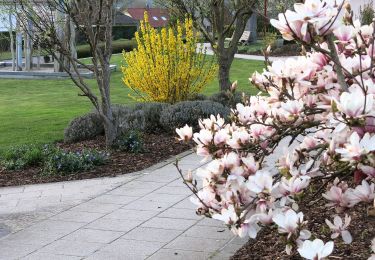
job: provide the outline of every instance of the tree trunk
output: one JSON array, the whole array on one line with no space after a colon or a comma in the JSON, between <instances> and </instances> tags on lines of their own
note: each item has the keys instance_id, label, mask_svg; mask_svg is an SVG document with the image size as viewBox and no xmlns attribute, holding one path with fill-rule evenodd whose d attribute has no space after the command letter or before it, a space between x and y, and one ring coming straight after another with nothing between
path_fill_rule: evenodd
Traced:
<instances>
[{"instance_id":1,"label":"tree trunk","mask_svg":"<svg viewBox=\"0 0 375 260\"><path fill-rule=\"evenodd\" d=\"M12 71L15 71L15 57L14 44L13 27L13 20L11 12L9 14L9 29L10 43L10 47L12 59Z\"/></svg>"},{"instance_id":2,"label":"tree trunk","mask_svg":"<svg viewBox=\"0 0 375 260\"><path fill-rule=\"evenodd\" d=\"M22 32L18 31L20 30L20 27L18 27L16 42L16 48L17 52L16 57L17 55L16 64L16 70L18 71L22 71L23 61L23 50L22 46L23 40Z\"/></svg>"},{"instance_id":3,"label":"tree trunk","mask_svg":"<svg viewBox=\"0 0 375 260\"><path fill-rule=\"evenodd\" d=\"M112 147L118 135L118 126L116 120L113 115L111 102L110 89L110 78L111 74L110 67L109 58L105 58L101 61L104 61L104 64L100 64L100 67L96 76L99 89L101 93L101 105L100 109L102 114L105 129L106 145L108 147ZM97 51L100 51L100 48L98 47Z\"/></svg>"},{"instance_id":4,"label":"tree trunk","mask_svg":"<svg viewBox=\"0 0 375 260\"><path fill-rule=\"evenodd\" d=\"M108 148L112 147L115 141L118 136L118 129L116 123L114 122L113 115L111 120L107 118L104 121L104 127L105 131L106 145Z\"/></svg>"},{"instance_id":5,"label":"tree trunk","mask_svg":"<svg viewBox=\"0 0 375 260\"><path fill-rule=\"evenodd\" d=\"M231 85L230 76L230 69L234 59L234 55L225 55L228 57L218 57L218 61L219 69L218 73L220 90L222 91L226 91L230 89ZM224 50L227 52L228 52L228 50Z\"/></svg>"}]
</instances>

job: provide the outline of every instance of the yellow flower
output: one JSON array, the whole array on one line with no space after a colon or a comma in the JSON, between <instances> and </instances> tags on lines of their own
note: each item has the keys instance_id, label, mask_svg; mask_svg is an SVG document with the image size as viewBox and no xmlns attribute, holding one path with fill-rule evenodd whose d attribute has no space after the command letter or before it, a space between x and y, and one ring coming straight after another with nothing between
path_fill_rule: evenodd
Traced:
<instances>
[{"instance_id":1,"label":"yellow flower","mask_svg":"<svg viewBox=\"0 0 375 260\"><path fill-rule=\"evenodd\" d=\"M140 25L140 31L136 33L135 37L139 48L131 52L123 53L125 64L122 68L124 84L134 91L137 100L173 103L186 100L194 94L201 92L204 87L214 78L217 72L217 66L213 58L207 58L202 48L197 48L199 35L194 32L192 18L186 18L183 24L177 21L176 30L170 27L159 30L152 28L148 20L148 15L146 11L144 18Z\"/></svg>"}]
</instances>

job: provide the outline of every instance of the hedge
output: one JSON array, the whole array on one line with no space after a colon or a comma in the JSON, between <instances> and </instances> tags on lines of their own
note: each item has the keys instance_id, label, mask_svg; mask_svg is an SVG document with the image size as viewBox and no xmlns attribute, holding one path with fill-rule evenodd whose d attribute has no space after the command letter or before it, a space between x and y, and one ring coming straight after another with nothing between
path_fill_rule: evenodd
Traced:
<instances>
[{"instance_id":1,"label":"hedge","mask_svg":"<svg viewBox=\"0 0 375 260\"><path fill-rule=\"evenodd\" d=\"M136 47L137 49L137 44L135 40L126 40L122 39L122 40L113 41L112 46L112 51L114 54L118 53L122 53L123 50L127 52L134 50ZM79 45L81 46L77 46L77 52L78 58L83 58L92 57L91 51L89 45Z\"/></svg>"}]
</instances>

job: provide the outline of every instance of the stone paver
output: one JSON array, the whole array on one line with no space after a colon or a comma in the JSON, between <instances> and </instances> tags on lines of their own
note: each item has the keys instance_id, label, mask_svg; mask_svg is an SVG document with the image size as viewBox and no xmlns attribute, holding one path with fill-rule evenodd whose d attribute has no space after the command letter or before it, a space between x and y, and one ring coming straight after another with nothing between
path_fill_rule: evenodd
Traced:
<instances>
[{"instance_id":1,"label":"stone paver","mask_svg":"<svg viewBox=\"0 0 375 260\"><path fill-rule=\"evenodd\" d=\"M241 59L252 60L263 61L265 60L264 56L258 55L239 54L235 54L235 58ZM298 56L286 56L274 57L272 56L268 58L271 61L280 60L284 60L290 58L295 58ZM209 55L214 55L214 53L210 44L208 43L203 43L204 47L207 51L205 52Z\"/></svg>"},{"instance_id":2,"label":"stone paver","mask_svg":"<svg viewBox=\"0 0 375 260\"><path fill-rule=\"evenodd\" d=\"M172 164L175 160L167 160L147 170L118 177L59 183L5 188L0 188L0 259L73 259L137 259L195 259L226 259L246 242L233 236L220 222L198 216L194 212L195 207L190 201L190 192L182 183L176 170ZM194 170L203 164L195 154L184 153L179 165L185 170Z\"/></svg>"}]
</instances>

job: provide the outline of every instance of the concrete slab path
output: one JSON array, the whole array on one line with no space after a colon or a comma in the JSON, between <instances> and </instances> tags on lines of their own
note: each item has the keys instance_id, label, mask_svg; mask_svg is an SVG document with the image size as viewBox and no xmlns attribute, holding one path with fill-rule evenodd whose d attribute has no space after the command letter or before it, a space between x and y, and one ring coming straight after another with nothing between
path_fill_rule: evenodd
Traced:
<instances>
[{"instance_id":1,"label":"concrete slab path","mask_svg":"<svg viewBox=\"0 0 375 260\"><path fill-rule=\"evenodd\" d=\"M265 61L265 60L264 56L258 55L239 54L235 54L235 58L249 60L261 61ZM272 56L268 58L271 61L281 60L285 60L289 58L296 58L299 56L284 56L276 57ZM203 48L207 49L206 50L206 54L210 55L214 55L214 53L210 44L211 43L203 43ZM199 45L198 48L200 47Z\"/></svg>"},{"instance_id":2,"label":"concrete slab path","mask_svg":"<svg viewBox=\"0 0 375 260\"><path fill-rule=\"evenodd\" d=\"M112 178L107 178L79 181L5 188L0 188L0 259L65 259L156 259L227 259L246 242L233 236L221 223L195 215L194 206L189 200L190 192L183 184L173 164L174 160L168 160L144 171ZM180 166L185 170L201 167L200 158L194 154L186 153L181 155Z\"/></svg>"}]
</instances>

